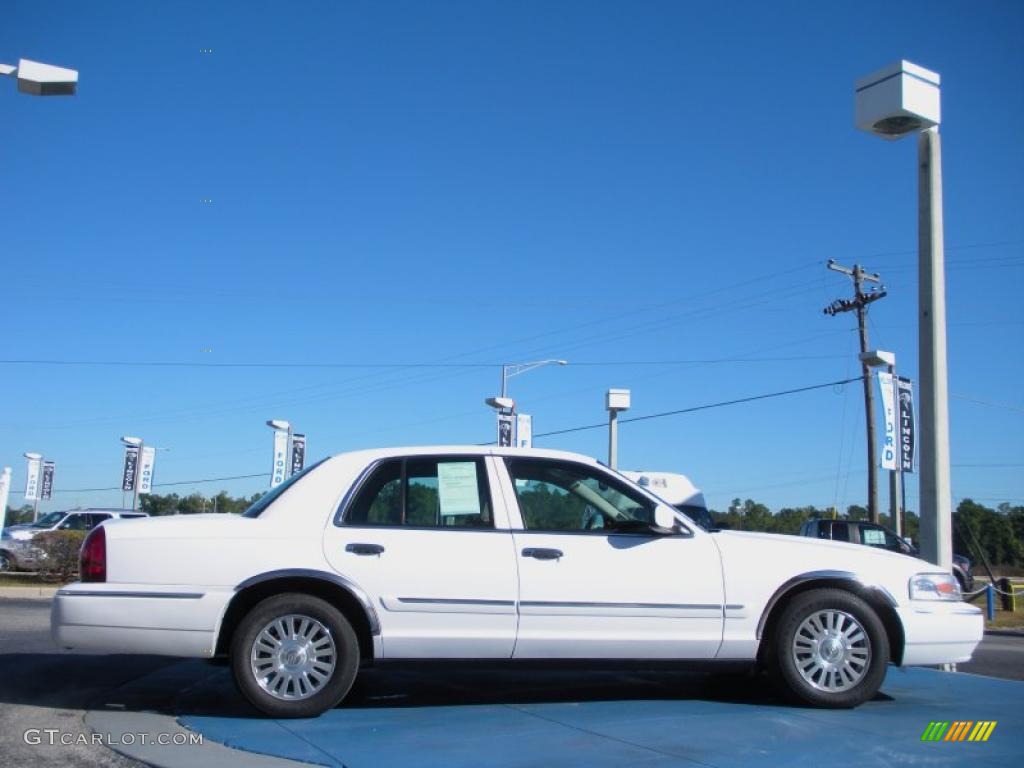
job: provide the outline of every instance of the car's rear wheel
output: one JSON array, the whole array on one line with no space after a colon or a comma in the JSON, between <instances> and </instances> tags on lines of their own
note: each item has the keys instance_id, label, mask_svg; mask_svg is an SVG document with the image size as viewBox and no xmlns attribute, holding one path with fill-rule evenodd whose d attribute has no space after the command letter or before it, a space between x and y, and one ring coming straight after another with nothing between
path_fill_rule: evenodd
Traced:
<instances>
[{"instance_id":1,"label":"car's rear wheel","mask_svg":"<svg viewBox=\"0 0 1024 768\"><path fill-rule=\"evenodd\" d=\"M0 551L0 572L10 572L15 569L14 562L12 558L6 552Z\"/></svg>"},{"instance_id":2,"label":"car's rear wheel","mask_svg":"<svg viewBox=\"0 0 1024 768\"><path fill-rule=\"evenodd\" d=\"M232 639L231 662L235 681L243 695L259 710L275 717L313 717L337 705L349 691L356 677L360 661L358 640L351 625L337 608L320 598L298 593L288 593L270 597L257 604L242 620Z\"/></svg>"},{"instance_id":3,"label":"car's rear wheel","mask_svg":"<svg viewBox=\"0 0 1024 768\"><path fill-rule=\"evenodd\" d=\"M800 594L786 605L777 623L773 646L776 677L784 692L797 702L819 707L840 708L854 707L873 697L883 681L889 658L889 647L884 625L870 605L854 594L839 589L817 589Z\"/></svg>"}]
</instances>

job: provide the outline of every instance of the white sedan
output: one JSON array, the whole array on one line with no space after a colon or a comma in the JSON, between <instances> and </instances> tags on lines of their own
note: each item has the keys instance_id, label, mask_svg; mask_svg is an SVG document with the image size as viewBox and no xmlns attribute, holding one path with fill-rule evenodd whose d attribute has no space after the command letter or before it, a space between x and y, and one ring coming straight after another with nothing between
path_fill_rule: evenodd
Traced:
<instances>
[{"instance_id":1,"label":"white sedan","mask_svg":"<svg viewBox=\"0 0 1024 768\"><path fill-rule=\"evenodd\" d=\"M889 663L912 665L967 661L984 634L981 611L962 602L956 578L919 559L844 543L778 535L703 530L651 493L590 458L564 452L476 447L428 447L351 452L324 460L265 495L241 516L212 514L108 522L91 532L82 549L81 581L59 589L52 607L52 632L61 646L98 651L229 658L239 690L258 708L273 716L313 717L344 699L361 665L385 660L502 659L672 660L750 664L767 670L794 700L824 707L853 707L875 695Z\"/></svg>"}]
</instances>

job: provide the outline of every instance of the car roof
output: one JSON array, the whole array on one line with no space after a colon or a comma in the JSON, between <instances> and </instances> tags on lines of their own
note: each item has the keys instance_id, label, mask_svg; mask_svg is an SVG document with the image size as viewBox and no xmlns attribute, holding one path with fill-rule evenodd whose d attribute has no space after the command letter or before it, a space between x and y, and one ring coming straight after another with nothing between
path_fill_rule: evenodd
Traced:
<instances>
[{"instance_id":1,"label":"car roof","mask_svg":"<svg viewBox=\"0 0 1024 768\"><path fill-rule=\"evenodd\" d=\"M358 458L368 460L392 457L404 457L428 454L469 455L486 455L561 459L599 466L605 466L592 457L572 452L548 449L501 447L490 445L443 444L439 445L405 446L358 450L337 454L332 458Z\"/></svg>"}]
</instances>

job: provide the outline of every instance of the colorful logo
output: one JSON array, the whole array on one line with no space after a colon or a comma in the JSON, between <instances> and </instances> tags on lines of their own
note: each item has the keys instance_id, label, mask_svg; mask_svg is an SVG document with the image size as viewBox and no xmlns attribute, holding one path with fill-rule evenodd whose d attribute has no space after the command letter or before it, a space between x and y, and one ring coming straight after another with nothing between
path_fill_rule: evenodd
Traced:
<instances>
[{"instance_id":1,"label":"colorful logo","mask_svg":"<svg viewBox=\"0 0 1024 768\"><path fill-rule=\"evenodd\" d=\"M928 726L921 737L921 741L988 741L998 721L932 721Z\"/></svg>"}]
</instances>

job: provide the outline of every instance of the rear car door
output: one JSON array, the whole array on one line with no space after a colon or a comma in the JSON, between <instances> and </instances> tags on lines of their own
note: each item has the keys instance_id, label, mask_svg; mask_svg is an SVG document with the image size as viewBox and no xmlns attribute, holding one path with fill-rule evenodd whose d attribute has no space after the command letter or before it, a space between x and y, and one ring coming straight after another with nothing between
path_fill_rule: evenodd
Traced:
<instances>
[{"instance_id":1,"label":"rear car door","mask_svg":"<svg viewBox=\"0 0 1024 768\"><path fill-rule=\"evenodd\" d=\"M325 555L335 570L361 586L370 596L379 615L384 658L509 658L512 654L517 623L515 557L504 506L495 504L488 465L492 462L483 455L418 455L381 460L370 467L346 499L336 519L325 531Z\"/></svg>"},{"instance_id":2,"label":"rear car door","mask_svg":"<svg viewBox=\"0 0 1024 768\"><path fill-rule=\"evenodd\" d=\"M519 627L514 656L518 658L714 658L721 644L724 609L720 555L710 535L696 527L665 536L650 531L656 502L633 486L597 466L556 459L507 456L500 466L508 471L501 483L509 506L518 511L519 520L512 519L519 578Z\"/></svg>"}]
</instances>

